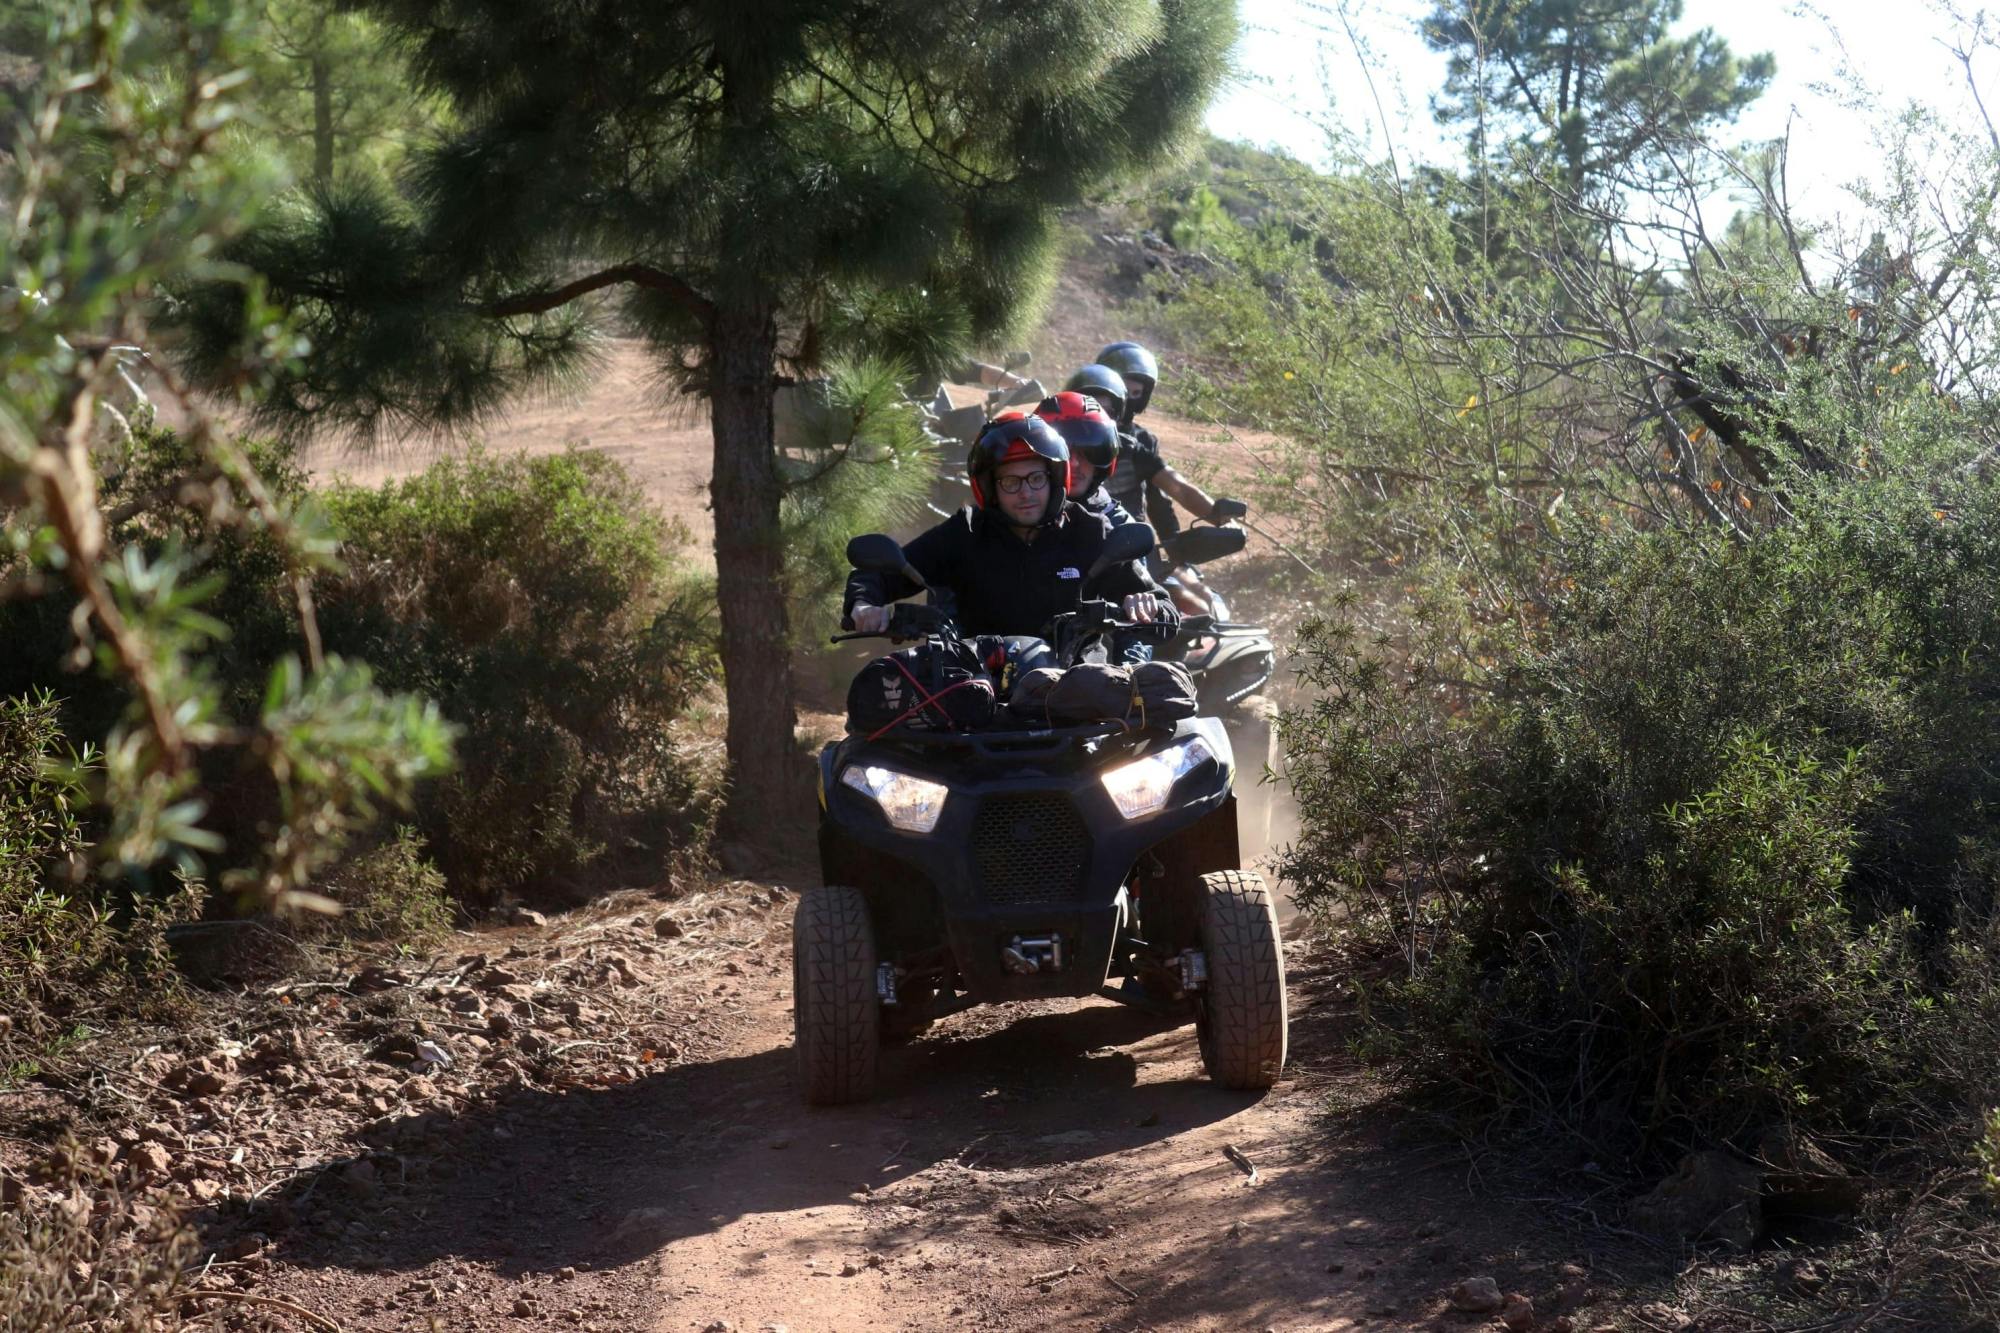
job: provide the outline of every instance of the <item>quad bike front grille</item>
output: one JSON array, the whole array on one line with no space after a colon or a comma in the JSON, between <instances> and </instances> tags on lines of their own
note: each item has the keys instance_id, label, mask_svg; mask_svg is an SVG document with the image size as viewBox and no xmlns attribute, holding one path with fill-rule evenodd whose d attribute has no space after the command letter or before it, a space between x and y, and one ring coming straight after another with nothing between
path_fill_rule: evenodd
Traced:
<instances>
[{"instance_id":1,"label":"quad bike front grille","mask_svg":"<svg viewBox=\"0 0 2000 1333\"><path fill-rule=\"evenodd\" d=\"M1062 796L1044 792L994 797L984 802L973 824L972 850L986 900L995 904L1016 905L1071 902L1081 895L1090 852L1089 834L1071 804Z\"/></svg>"}]
</instances>

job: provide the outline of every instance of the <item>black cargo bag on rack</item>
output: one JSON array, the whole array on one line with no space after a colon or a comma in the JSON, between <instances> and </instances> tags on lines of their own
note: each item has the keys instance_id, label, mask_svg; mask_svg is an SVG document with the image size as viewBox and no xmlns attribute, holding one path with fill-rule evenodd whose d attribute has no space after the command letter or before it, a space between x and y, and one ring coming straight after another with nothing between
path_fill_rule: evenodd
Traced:
<instances>
[{"instance_id":1,"label":"black cargo bag on rack","mask_svg":"<svg viewBox=\"0 0 2000 1333\"><path fill-rule=\"evenodd\" d=\"M1177 662L1148 661L1131 667L1135 716L1127 719L1135 726L1147 726L1187 719L1198 715L1197 691L1185 666Z\"/></svg>"},{"instance_id":2,"label":"black cargo bag on rack","mask_svg":"<svg viewBox=\"0 0 2000 1333\"><path fill-rule=\"evenodd\" d=\"M1148 662L1130 668L1105 664L1082 664L1063 671L1039 670L1024 674L1010 696L1009 708L1018 720L1034 725L1059 726L1115 721L1134 728L1161 725L1197 715L1194 686L1185 668L1176 663Z\"/></svg>"},{"instance_id":3,"label":"black cargo bag on rack","mask_svg":"<svg viewBox=\"0 0 2000 1333\"><path fill-rule=\"evenodd\" d=\"M872 739L892 729L919 731L961 731L990 726L995 712L995 691L976 652L960 643L926 643L875 659L857 673L850 686L847 704L847 731Z\"/></svg>"}]
</instances>

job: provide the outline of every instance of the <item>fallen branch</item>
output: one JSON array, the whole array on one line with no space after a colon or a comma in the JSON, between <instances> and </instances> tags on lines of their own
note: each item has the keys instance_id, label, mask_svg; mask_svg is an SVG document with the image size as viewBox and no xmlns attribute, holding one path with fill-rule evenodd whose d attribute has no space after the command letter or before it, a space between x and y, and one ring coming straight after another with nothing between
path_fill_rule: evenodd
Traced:
<instances>
[{"instance_id":1,"label":"fallen branch","mask_svg":"<svg viewBox=\"0 0 2000 1333\"><path fill-rule=\"evenodd\" d=\"M1082 1271L1081 1264L1072 1263L1066 1267L1028 1278L1027 1285L1032 1286L1052 1282L1059 1279L1074 1275Z\"/></svg>"},{"instance_id":2,"label":"fallen branch","mask_svg":"<svg viewBox=\"0 0 2000 1333\"><path fill-rule=\"evenodd\" d=\"M1261 1179L1258 1169L1241 1151L1231 1144L1224 1144L1223 1151L1226 1157L1246 1174L1248 1186L1257 1186Z\"/></svg>"},{"instance_id":3,"label":"fallen branch","mask_svg":"<svg viewBox=\"0 0 2000 1333\"><path fill-rule=\"evenodd\" d=\"M1107 1282L1134 1302L1138 1302L1141 1299L1137 1293L1114 1277L1107 1273L1102 1275Z\"/></svg>"},{"instance_id":4,"label":"fallen branch","mask_svg":"<svg viewBox=\"0 0 2000 1333\"><path fill-rule=\"evenodd\" d=\"M343 1327L334 1321L287 1300L271 1297L227 1291L195 1291L188 1294L190 1298L222 1300L281 1309L298 1316L317 1328L330 1333L345 1333Z\"/></svg>"}]
</instances>

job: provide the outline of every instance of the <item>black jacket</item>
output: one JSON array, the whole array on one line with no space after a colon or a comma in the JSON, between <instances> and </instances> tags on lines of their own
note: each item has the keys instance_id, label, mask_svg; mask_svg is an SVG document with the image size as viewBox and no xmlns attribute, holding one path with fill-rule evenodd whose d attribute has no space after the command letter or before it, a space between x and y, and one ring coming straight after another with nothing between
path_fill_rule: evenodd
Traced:
<instances>
[{"instance_id":1,"label":"black jacket","mask_svg":"<svg viewBox=\"0 0 2000 1333\"><path fill-rule=\"evenodd\" d=\"M1103 518L1067 500L1059 523L1042 530L1033 543L1023 542L999 516L968 506L906 544L906 558L934 588L948 590L955 598L956 624L964 634L1042 635L1053 616L1076 608L1085 575L1100 553L1111 525ZM1139 561L1109 568L1091 591L1097 596L1114 600L1133 593L1153 593L1161 598L1161 620L1148 631L1133 631L1165 643L1177 634L1179 614ZM901 574L856 570L848 576L842 614L850 612L857 601L883 607L920 590Z\"/></svg>"},{"instance_id":2,"label":"black jacket","mask_svg":"<svg viewBox=\"0 0 2000 1333\"><path fill-rule=\"evenodd\" d=\"M1158 486L1156 479L1168 466L1160 454L1157 437L1148 429L1133 425L1120 433L1117 467L1104 488L1126 511L1134 515L1144 513L1162 542L1179 532L1180 526L1173 502Z\"/></svg>"}]
</instances>

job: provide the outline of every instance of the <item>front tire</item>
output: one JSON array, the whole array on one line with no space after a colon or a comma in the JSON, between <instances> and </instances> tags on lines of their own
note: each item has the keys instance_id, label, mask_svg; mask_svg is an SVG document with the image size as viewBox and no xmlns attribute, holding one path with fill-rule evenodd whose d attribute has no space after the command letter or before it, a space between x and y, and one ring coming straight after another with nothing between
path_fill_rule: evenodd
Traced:
<instances>
[{"instance_id":1,"label":"front tire","mask_svg":"<svg viewBox=\"0 0 2000 1333\"><path fill-rule=\"evenodd\" d=\"M877 956L866 902L858 890L840 885L804 890L795 909L793 955L795 1058L800 1087L809 1105L834 1105L862 1100L873 1094L880 1046L880 1009L875 987Z\"/></svg>"},{"instance_id":2,"label":"front tire","mask_svg":"<svg viewBox=\"0 0 2000 1333\"><path fill-rule=\"evenodd\" d=\"M1203 1063L1212 1080L1222 1087L1242 1090L1270 1088L1282 1071L1288 1054L1287 998L1282 948L1273 901L1262 877L1254 873L1232 869L1203 875L1200 934L1207 965L1207 985L1196 997L1197 1029Z\"/></svg>"}]
</instances>

